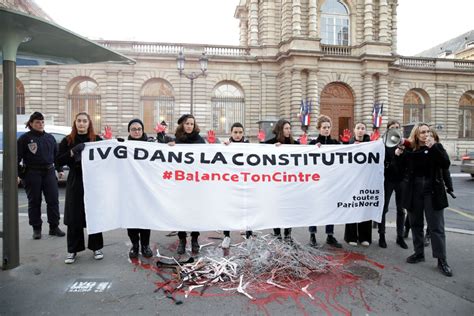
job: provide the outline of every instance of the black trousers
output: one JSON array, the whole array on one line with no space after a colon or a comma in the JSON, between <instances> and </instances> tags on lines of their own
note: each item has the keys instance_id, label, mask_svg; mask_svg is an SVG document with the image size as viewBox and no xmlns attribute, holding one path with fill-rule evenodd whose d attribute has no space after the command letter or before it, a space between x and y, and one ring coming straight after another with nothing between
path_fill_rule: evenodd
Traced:
<instances>
[{"instance_id":1,"label":"black trousers","mask_svg":"<svg viewBox=\"0 0 474 316\"><path fill-rule=\"evenodd\" d=\"M345 229L344 240L347 242L361 242L366 241L372 244L372 221L366 221L359 223L351 223L345 225Z\"/></svg>"},{"instance_id":2,"label":"black trousers","mask_svg":"<svg viewBox=\"0 0 474 316\"><path fill-rule=\"evenodd\" d=\"M333 235L334 233L334 225L326 225L325 227L325 231L327 235ZM309 230L310 233L317 233L317 226L309 226L308 230Z\"/></svg>"},{"instance_id":3,"label":"black trousers","mask_svg":"<svg viewBox=\"0 0 474 316\"><path fill-rule=\"evenodd\" d=\"M225 237L230 237L230 231L223 231ZM252 235L252 231L246 231L246 236L247 238Z\"/></svg>"},{"instance_id":4,"label":"black trousers","mask_svg":"<svg viewBox=\"0 0 474 316\"><path fill-rule=\"evenodd\" d=\"M397 237L402 237L403 235L405 216L402 205L402 191L401 182L390 182L392 181L384 181L385 198L382 219L378 226L378 230L379 234L385 234L386 222L386 215L389 209L390 200L393 192L395 191L396 211L397 212L396 217L396 221Z\"/></svg>"},{"instance_id":5,"label":"black trousers","mask_svg":"<svg viewBox=\"0 0 474 316\"><path fill-rule=\"evenodd\" d=\"M67 228L67 245L68 253L76 253L85 250L84 229L83 227L79 227L68 225ZM103 248L103 237L102 233L98 233L94 234L88 235L88 249L93 251L98 250Z\"/></svg>"},{"instance_id":6,"label":"black trousers","mask_svg":"<svg viewBox=\"0 0 474 316\"><path fill-rule=\"evenodd\" d=\"M290 236L291 234L292 228L284 228L284 236ZM273 231L274 231L274 235L281 235L281 229L279 228L274 228Z\"/></svg>"},{"instance_id":7,"label":"black trousers","mask_svg":"<svg viewBox=\"0 0 474 316\"><path fill-rule=\"evenodd\" d=\"M178 237L179 239L183 239L187 237L187 232L183 231L179 231L178 233ZM191 232L191 237L194 238L199 238L197 237L201 234L198 232L195 231Z\"/></svg>"},{"instance_id":8,"label":"black trousers","mask_svg":"<svg viewBox=\"0 0 474 316\"><path fill-rule=\"evenodd\" d=\"M415 179L413 196L412 209L408 212L410 220L410 224L412 229L413 243L416 254L424 254L424 237L423 239L424 216L425 214L431 237L432 254L434 258L446 259L446 241L444 225L444 210L433 210L432 197L431 178L417 177Z\"/></svg>"},{"instance_id":9,"label":"black trousers","mask_svg":"<svg viewBox=\"0 0 474 316\"><path fill-rule=\"evenodd\" d=\"M47 170L34 170L28 169L24 178L23 181L28 200L28 208L29 224L34 227L40 228L42 225L41 212L42 192L44 195L47 207L47 214L48 222L51 228L58 227L60 218L58 194L58 185L54 167Z\"/></svg>"},{"instance_id":10,"label":"black trousers","mask_svg":"<svg viewBox=\"0 0 474 316\"><path fill-rule=\"evenodd\" d=\"M149 246L151 230L147 229L127 229L127 232L130 239L133 245L137 245L140 243L141 246Z\"/></svg>"}]
</instances>

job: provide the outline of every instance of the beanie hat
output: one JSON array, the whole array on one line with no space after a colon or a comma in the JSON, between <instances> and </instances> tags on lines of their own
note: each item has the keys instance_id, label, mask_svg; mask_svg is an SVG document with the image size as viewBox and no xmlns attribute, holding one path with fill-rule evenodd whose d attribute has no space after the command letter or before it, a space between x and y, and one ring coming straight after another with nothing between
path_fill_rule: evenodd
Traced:
<instances>
[{"instance_id":1,"label":"beanie hat","mask_svg":"<svg viewBox=\"0 0 474 316\"><path fill-rule=\"evenodd\" d=\"M141 125L142 129L144 129L144 125L142 121L140 119L136 118L134 119L132 119L128 124L128 132L130 132L130 128L132 124L137 123Z\"/></svg>"},{"instance_id":2,"label":"beanie hat","mask_svg":"<svg viewBox=\"0 0 474 316\"><path fill-rule=\"evenodd\" d=\"M44 117L42 113L36 111L31 114L29 119L26 123L25 127L29 127L31 122L32 123L35 120L44 120Z\"/></svg>"},{"instance_id":3,"label":"beanie hat","mask_svg":"<svg viewBox=\"0 0 474 316\"><path fill-rule=\"evenodd\" d=\"M163 120L160 124L160 125L167 126L168 126L166 122Z\"/></svg>"},{"instance_id":4,"label":"beanie hat","mask_svg":"<svg viewBox=\"0 0 474 316\"><path fill-rule=\"evenodd\" d=\"M195 117L191 114L185 114L183 115L178 119L177 124L179 124L183 123L189 118L193 118Z\"/></svg>"}]
</instances>

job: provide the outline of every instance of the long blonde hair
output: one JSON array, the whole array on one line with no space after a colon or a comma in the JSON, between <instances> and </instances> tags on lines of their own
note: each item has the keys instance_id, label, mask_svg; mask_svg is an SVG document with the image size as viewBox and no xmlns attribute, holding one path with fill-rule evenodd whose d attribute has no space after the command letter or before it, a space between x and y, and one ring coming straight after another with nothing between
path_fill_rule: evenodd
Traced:
<instances>
[{"instance_id":1,"label":"long blonde hair","mask_svg":"<svg viewBox=\"0 0 474 316\"><path fill-rule=\"evenodd\" d=\"M411 144L411 147L415 150L419 150L421 146L420 145L420 136L419 138L420 132L420 128L423 126L427 126L429 129L429 125L421 122L416 124L415 125L411 131L410 135L408 139Z\"/></svg>"}]
</instances>

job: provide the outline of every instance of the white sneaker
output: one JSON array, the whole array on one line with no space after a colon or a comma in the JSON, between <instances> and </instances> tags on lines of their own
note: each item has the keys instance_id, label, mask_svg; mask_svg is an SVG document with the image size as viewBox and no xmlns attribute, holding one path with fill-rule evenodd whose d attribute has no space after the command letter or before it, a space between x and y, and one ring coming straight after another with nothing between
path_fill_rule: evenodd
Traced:
<instances>
[{"instance_id":1,"label":"white sneaker","mask_svg":"<svg viewBox=\"0 0 474 316\"><path fill-rule=\"evenodd\" d=\"M361 245L365 247L369 247L370 245L371 244L367 241L363 241L362 240Z\"/></svg>"},{"instance_id":2,"label":"white sneaker","mask_svg":"<svg viewBox=\"0 0 474 316\"><path fill-rule=\"evenodd\" d=\"M100 260L104 258L104 256L102 250L98 250L94 251L94 259L96 260Z\"/></svg>"},{"instance_id":3,"label":"white sneaker","mask_svg":"<svg viewBox=\"0 0 474 316\"><path fill-rule=\"evenodd\" d=\"M357 247L358 246L357 242L349 242L348 244L352 246Z\"/></svg>"},{"instance_id":4,"label":"white sneaker","mask_svg":"<svg viewBox=\"0 0 474 316\"><path fill-rule=\"evenodd\" d=\"M224 237L223 241L221 246L223 247L221 248L228 248L230 247L230 243L231 241L230 237L226 237L228 236Z\"/></svg>"},{"instance_id":5,"label":"white sneaker","mask_svg":"<svg viewBox=\"0 0 474 316\"><path fill-rule=\"evenodd\" d=\"M67 264L71 264L75 262L76 260L77 254L75 253L68 253L68 254L64 262Z\"/></svg>"}]
</instances>

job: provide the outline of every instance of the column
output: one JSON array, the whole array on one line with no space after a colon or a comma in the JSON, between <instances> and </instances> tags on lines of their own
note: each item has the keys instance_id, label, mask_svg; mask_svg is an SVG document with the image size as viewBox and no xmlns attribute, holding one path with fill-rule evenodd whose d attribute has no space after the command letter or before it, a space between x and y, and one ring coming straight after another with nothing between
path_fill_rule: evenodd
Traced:
<instances>
[{"instance_id":1,"label":"column","mask_svg":"<svg viewBox=\"0 0 474 316\"><path fill-rule=\"evenodd\" d=\"M318 37L317 24L318 26L317 13L317 0L309 0L308 9L308 29L309 37L313 39Z\"/></svg>"},{"instance_id":2,"label":"column","mask_svg":"<svg viewBox=\"0 0 474 316\"><path fill-rule=\"evenodd\" d=\"M240 28L240 39L239 37L240 46L248 46L248 21L247 17L241 17L239 26Z\"/></svg>"},{"instance_id":3,"label":"column","mask_svg":"<svg viewBox=\"0 0 474 316\"><path fill-rule=\"evenodd\" d=\"M373 1L371 0L365 0L364 19L364 40L365 42L369 42L373 40Z\"/></svg>"},{"instance_id":4,"label":"column","mask_svg":"<svg viewBox=\"0 0 474 316\"><path fill-rule=\"evenodd\" d=\"M315 130L315 125L318 115L319 117L320 111L320 101L318 91L318 85L317 76L318 70L309 70L308 72L307 91L307 97L312 101L311 116L311 131Z\"/></svg>"},{"instance_id":5,"label":"column","mask_svg":"<svg viewBox=\"0 0 474 316\"><path fill-rule=\"evenodd\" d=\"M356 114L355 120L361 120L366 123L370 122L371 118L371 114L373 107L374 99L373 78L373 74L367 72L363 74L362 102L362 108L360 112Z\"/></svg>"},{"instance_id":6,"label":"column","mask_svg":"<svg viewBox=\"0 0 474 316\"><path fill-rule=\"evenodd\" d=\"M282 41L288 41L291 35L292 10L291 5L291 0L282 0L281 27L281 33Z\"/></svg>"},{"instance_id":7,"label":"column","mask_svg":"<svg viewBox=\"0 0 474 316\"><path fill-rule=\"evenodd\" d=\"M293 127L300 127L301 125L298 116L297 116L300 110L300 106L302 97L301 74L301 69L293 69L291 73L291 86L290 115L289 119ZM294 128L294 133L300 130Z\"/></svg>"},{"instance_id":8,"label":"column","mask_svg":"<svg viewBox=\"0 0 474 316\"><path fill-rule=\"evenodd\" d=\"M392 6L392 20L391 35L392 49L392 53L396 54L397 52L397 7L398 5L397 0L393 0L394 2Z\"/></svg>"},{"instance_id":9,"label":"column","mask_svg":"<svg viewBox=\"0 0 474 316\"><path fill-rule=\"evenodd\" d=\"M384 43L388 42L388 5L387 0L380 0L380 4L379 11L380 9L379 20L379 41Z\"/></svg>"},{"instance_id":10,"label":"column","mask_svg":"<svg viewBox=\"0 0 474 316\"><path fill-rule=\"evenodd\" d=\"M295 38L301 35L301 0L293 0L292 7L292 34Z\"/></svg>"},{"instance_id":11,"label":"column","mask_svg":"<svg viewBox=\"0 0 474 316\"><path fill-rule=\"evenodd\" d=\"M250 46L257 46L258 44L258 0L251 0L250 5L250 16L249 21L250 21L249 25L250 37Z\"/></svg>"},{"instance_id":12,"label":"column","mask_svg":"<svg viewBox=\"0 0 474 316\"><path fill-rule=\"evenodd\" d=\"M384 126L390 118L389 117L390 106L388 100L388 74L379 74L378 89L378 102L383 103L383 119L382 126Z\"/></svg>"}]
</instances>

